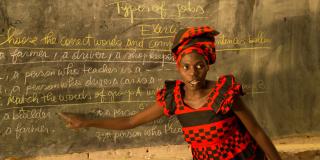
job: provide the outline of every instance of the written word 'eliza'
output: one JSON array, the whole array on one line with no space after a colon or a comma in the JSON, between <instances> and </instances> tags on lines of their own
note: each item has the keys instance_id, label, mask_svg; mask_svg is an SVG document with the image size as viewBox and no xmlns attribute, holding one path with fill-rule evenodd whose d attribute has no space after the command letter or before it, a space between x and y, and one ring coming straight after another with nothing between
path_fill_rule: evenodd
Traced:
<instances>
[{"instance_id":1,"label":"written word 'eliza'","mask_svg":"<svg viewBox=\"0 0 320 160\"><path fill-rule=\"evenodd\" d=\"M7 44L10 45L25 45L29 44L36 45L38 40L38 37L34 36L33 37L29 36L17 36L21 33L18 33L17 29L13 27L10 27L7 31L7 35L5 40L1 41L0 39L0 46L3 45Z\"/></svg>"}]
</instances>

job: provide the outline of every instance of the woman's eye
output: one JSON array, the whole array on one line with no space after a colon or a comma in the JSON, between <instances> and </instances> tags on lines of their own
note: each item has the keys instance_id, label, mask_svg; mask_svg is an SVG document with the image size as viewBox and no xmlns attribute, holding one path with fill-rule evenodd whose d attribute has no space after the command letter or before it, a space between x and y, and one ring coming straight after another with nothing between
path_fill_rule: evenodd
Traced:
<instances>
[{"instance_id":1,"label":"woman's eye","mask_svg":"<svg viewBox=\"0 0 320 160\"><path fill-rule=\"evenodd\" d=\"M186 70L188 69L188 66L183 66L183 69Z\"/></svg>"},{"instance_id":2,"label":"woman's eye","mask_svg":"<svg viewBox=\"0 0 320 160\"><path fill-rule=\"evenodd\" d=\"M198 69L202 69L203 68L202 65L196 65L197 70Z\"/></svg>"}]
</instances>

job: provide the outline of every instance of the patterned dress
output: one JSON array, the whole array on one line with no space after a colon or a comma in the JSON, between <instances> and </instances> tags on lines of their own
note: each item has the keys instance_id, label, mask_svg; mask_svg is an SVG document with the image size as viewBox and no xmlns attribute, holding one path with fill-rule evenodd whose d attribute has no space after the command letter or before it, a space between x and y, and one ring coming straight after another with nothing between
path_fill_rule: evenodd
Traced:
<instances>
[{"instance_id":1,"label":"patterned dress","mask_svg":"<svg viewBox=\"0 0 320 160\"><path fill-rule=\"evenodd\" d=\"M183 103L184 90L183 89L183 82L179 80L173 81L166 81L164 88L157 92L157 102L164 107L164 114L168 116L176 115L182 126L182 130L184 134L185 141L191 146L193 158L195 160L245 160L264 159L264 154L244 126L230 108L235 107L234 101L239 95L243 95L243 93L240 85L236 83L234 78L231 74L226 76L221 76L215 86L210 91L207 104L198 109L194 109Z\"/></svg>"}]
</instances>

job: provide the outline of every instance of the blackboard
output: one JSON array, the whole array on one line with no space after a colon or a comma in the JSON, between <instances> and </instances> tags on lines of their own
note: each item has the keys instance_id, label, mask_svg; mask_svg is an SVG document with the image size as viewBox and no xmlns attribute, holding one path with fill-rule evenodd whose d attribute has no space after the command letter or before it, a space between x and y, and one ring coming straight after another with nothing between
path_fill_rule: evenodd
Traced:
<instances>
[{"instance_id":1,"label":"blackboard","mask_svg":"<svg viewBox=\"0 0 320 160\"><path fill-rule=\"evenodd\" d=\"M319 53L320 31L319 26L320 18L319 14L320 4L312 1L276 1L224 1L220 0L156 1L139 0L129 1L100 0L86 1L43 1L1 0L0 6L0 158L8 156L28 156L45 155L124 148L178 144L184 143L179 125L174 117L165 117L132 130L117 131L98 129L82 129L77 132L67 129L56 113L61 112L74 112L93 118L127 116L135 114L154 102L156 90L162 88L164 80L179 79L170 50L174 34L180 29L189 26L209 25L221 32L217 39L217 63L211 66L208 78L215 80L221 75L233 73L242 85L246 93L245 99L261 125L270 136L274 137L295 134L320 132L319 118L320 90L320 57Z\"/></svg>"}]
</instances>

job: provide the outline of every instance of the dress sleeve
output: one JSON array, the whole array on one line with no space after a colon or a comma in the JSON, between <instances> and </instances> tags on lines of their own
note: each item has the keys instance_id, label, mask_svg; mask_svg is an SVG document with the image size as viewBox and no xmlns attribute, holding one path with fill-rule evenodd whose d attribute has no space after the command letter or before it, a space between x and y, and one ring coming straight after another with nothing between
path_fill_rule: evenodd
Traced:
<instances>
[{"instance_id":1,"label":"dress sleeve","mask_svg":"<svg viewBox=\"0 0 320 160\"><path fill-rule=\"evenodd\" d=\"M222 112L220 113L225 114L229 112L232 108L233 107L235 107L234 104L236 100L240 96L244 95L241 84L240 84L235 81L235 77L232 75L226 75L228 76L224 76L220 77L218 83L221 84L221 85L224 90L221 91L221 98L220 102L217 102L218 107L216 111L216 113Z\"/></svg>"},{"instance_id":2,"label":"dress sleeve","mask_svg":"<svg viewBox=\"0 0 320 160\"><path fill-rule=\"evenodd\" d=\"M174 92L173 92L176 82L174 81L166 81L165 84L164 88L158 91L157 90L156 97L156 101L164 110L164 114L169 117L169 116L174 115L175 110L176 106L174 98Z\"/></svg>"}]
</instances>

